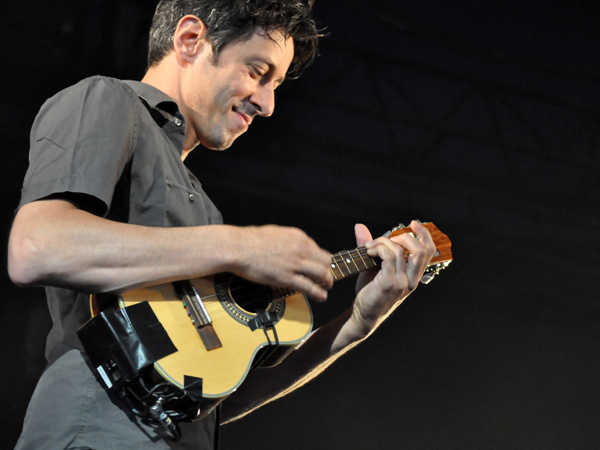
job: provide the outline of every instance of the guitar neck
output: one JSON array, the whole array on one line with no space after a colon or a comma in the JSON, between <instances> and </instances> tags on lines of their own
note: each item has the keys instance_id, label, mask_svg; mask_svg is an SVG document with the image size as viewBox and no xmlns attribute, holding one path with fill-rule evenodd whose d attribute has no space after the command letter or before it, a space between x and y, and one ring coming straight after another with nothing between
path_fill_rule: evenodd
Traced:
<instances>
[{"instance_id":1,"label":"guitar neck","mask_svg":"<svg viewBox=\"0 0 600 450\"><path fill-rule=\"evenodd\" d=\"M380 264L381 259L368 256L366 247L359 247L352 250L346 250L331 255L332 260L330 268L335 281L341 280L377 266ZM433 257L429 263L421 280L422 283L427 284L442 270L446 268L452 261L451 243L447 236L441 232L434 224L430 222L422 223L429 231L436 246L436 251ZM384 235L387 237L391 237L406 233L412 233L412 228L400 225ZM295 294L297 292L287 288L278 288L280 294L283 297ZM405 256L408 257L408 252L405 252Z\"/></svg>"}]
</instances>

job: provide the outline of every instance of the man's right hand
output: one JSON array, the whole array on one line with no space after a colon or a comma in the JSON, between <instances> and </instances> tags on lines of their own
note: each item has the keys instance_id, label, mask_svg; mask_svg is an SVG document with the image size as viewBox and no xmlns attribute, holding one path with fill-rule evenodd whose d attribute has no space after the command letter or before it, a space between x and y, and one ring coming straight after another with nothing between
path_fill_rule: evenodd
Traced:
<instances>
[{"instance_id":1,"label":"man's right hand","mask_svg":"<svg viewBox=\"0 0 600 450\"><path fill-rule=\"evenodd\" d=\"M243 227L239 229L238 243L234 253L237 255L232 272L239 276L261 284L289 288L302 293L317 301L325 301L327 297L327 291L333 285L333 276L331 272L331 254L318 246L313 239L297 228L269 225L256 227Z\"/></svg>"}]
</instances>

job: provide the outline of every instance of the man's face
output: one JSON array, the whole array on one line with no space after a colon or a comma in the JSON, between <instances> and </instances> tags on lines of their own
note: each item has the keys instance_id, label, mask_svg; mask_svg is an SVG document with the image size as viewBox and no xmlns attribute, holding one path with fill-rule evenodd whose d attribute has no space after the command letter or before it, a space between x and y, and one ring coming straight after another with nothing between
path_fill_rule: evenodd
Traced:
<instances>
[{"instance_id":1,"label":"man's face","mask_svg":"<svg viewBox=\"0 0 600 450\"><path fill-rule=\"evenodd\" d=\"M283 81L294 54L292 38L284 39L281 32L275 32L269 37L255 33L251 38L226 45L222 50L215 65L211 46L209 42L199 53L187 73L182 86L182 111L188 122L188 133L195 133L194 140L209 148L219 150L228 148L236 138L245 132L256 115L268 117L272 114L275 106L274 91Z\"/></svg>"}]
</instances>

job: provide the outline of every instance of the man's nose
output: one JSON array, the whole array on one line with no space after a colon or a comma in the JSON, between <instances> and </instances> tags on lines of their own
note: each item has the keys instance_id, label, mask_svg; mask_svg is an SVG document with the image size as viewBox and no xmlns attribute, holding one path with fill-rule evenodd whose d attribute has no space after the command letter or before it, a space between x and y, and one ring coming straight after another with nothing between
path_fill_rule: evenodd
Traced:
<instances>
[{"instance_id":1,"label":"man's nose","mask_svg":"<svg viewBox=\"0 0 600 450\"><path fill-rule=\"evenodd\" d=\"M258 115L265 117L269 117L273 114L275 106L275 93L273 87L267 84L259 87L254 94L250 97L250 101L255 107Z\"/></svg>"}]
</instances>

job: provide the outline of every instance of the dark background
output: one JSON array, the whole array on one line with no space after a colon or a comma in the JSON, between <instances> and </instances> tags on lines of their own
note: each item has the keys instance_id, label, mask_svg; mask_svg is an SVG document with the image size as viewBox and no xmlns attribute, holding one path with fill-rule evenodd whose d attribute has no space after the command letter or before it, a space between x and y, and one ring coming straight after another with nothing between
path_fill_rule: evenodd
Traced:
<instances>
[{"instance_id":1,"label":"dark background","mask_svg":"<svg viewBox=\"0 0 600 450\"><path fill-rule=\"evenodd\" d=\"M420 287L374 335L305 388L223 429L223 450L245 449L600 449L600 208L600 70L599 51L600 10L596 2L547 0L515 1L324 1L316 1L316 17L331 35L322 42L321 57L302 79L280 87L275 117L261 120L226 153L197 150L187 160L230 224L275 223L300 226L331 252L354 247L352 224L363 221L377 234L413 218L432 221L453 240L454 263L430 285ZM93 73L139 80L144 72L146 35L155 2L142 1L56 0L52 2L4 0L0 22L3 88L0 106L2 142L2 226L6 237L27 163L29 126L42 102L57 91ZM0 338L2 343L1 429L7 448L15 444L30 394L44 365L43 344L50 325L41 289L18 289L9 282L3 266ZM334 289L326 306L314 306L317 325L350 305L354 284L347 280Z\"/></svg>"}]
</instances>

